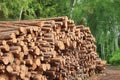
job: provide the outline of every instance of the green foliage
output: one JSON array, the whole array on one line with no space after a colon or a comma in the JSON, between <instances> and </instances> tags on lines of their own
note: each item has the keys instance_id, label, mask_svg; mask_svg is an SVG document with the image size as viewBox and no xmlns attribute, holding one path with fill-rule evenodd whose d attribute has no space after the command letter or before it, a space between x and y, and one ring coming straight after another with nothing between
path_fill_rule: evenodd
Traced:
<instances>
[{"instance_id":1,"label":"green foliage","mask_svg":"<svg viewBox=\"0 0 120 80\"><path fill-rule=\"evenodd\" d=\"M109 59L113 52L114 53L119 47L119 38L120 28L120 24L118 16L120 16L120 11L118 10L120 6L120 0L77 0L77 3L74 9L73 15L73 19L78 23L76 24L81 24L81 23L87 26L90 26L90 28L92 32L96 39L97 43L96 43L98 50L99 55L104 59L108 60L109 62Z\"/></svg>"},{"instance_id":2,"label":"green foliage","mask_svg":"<svg viewBox=\"0 0 120 80\"><path fill-rule=\"evenodd\" d=\"M117 51L113 53L112 57L110 58L109 62L114 65L120 65L120 50L117 50Z\"/></svg>"},{"instance_id":3,"label":"green foliage","mask_svg":"<svg viewBox=\"0 0 120 80\"><path fill-rule=\"evenodd\" d=\"M25 19L29 19L44 18L48 17L63 16L69 16L70 8L70 2L72 1L68 0L64 0L66 1L60 0L61 1L55 0L1 0L0 3L0 20L8 20L12 19L13 20Z\"/></svg>"}]
</instances>

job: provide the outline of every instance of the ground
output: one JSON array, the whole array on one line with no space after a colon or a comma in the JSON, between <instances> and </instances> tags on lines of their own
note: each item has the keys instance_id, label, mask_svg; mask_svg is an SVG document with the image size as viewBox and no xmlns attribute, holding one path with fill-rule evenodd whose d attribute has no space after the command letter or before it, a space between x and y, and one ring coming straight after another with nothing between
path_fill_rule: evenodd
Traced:
<instances>
[{"instance_id":1,"label":"ground","mask_svg":"<svg viewBox=\"0 0 120 80\"><path fill-rule=\"evenodd\" d=\"M105 72L96 76L94 76L89 80L120 80L120 67L114 66L106 66L106 70L104 71Z\"/></svg>"}]
</instances>

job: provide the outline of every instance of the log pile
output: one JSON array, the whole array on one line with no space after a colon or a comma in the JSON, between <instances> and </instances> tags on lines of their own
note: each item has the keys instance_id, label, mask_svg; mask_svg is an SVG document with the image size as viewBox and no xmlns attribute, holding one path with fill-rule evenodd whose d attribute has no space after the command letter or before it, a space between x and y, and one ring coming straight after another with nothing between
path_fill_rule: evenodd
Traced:
<instances>
[{"instance_id":1,"label":"log pile","mask_svg":"<svg viewBox=\"0 0 120 80\"><path fill-rule=\"evenodd\" d=\"M105 68L105 61L102 61L99 57L96 52L95 39L92 35L89 28L82 25L78 25L78 26L75 25L73 20L68 19L68 17L64 16L66 17L46 18L47 19L34 20L14 21L12 22L6 21L0 22L0 80L87 80L89 76L94 75L96 71L97 72L102 72Z\"/></svg>"}]
</instances>

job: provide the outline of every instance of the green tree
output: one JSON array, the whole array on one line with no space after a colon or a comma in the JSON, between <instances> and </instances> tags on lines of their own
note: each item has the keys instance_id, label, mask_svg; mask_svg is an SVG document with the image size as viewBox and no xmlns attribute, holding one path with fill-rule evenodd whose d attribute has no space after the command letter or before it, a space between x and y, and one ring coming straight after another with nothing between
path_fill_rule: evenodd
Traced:
<instances>
[{"instance_id":1,"label":"green tree","mask_svg":"<svg viewBox=\"0 0 120 80\"><path fill-rule=\"evenodd\" d=\"M119 42L119 36L120 30L119 30L120 25L118 16L120 16L120 11L118 10L120 6L120 1L118 0L77 0L77 3L74 10L73 15L73 19L76 20L77 25L78 24L82 24L80 23L87 25L85 26L90 26L90 30L91 29L94 36L96 37L98 50L100 54L103 59L108 59L108 56L115 52L118 48L119 50L119 45L118 40Z\"/></svg>"}]
</instances>

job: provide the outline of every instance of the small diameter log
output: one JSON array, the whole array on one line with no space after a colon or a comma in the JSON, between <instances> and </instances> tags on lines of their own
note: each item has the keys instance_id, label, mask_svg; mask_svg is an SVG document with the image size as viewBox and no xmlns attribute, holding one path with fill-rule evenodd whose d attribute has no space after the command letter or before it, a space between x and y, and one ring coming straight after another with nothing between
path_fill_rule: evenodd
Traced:
<instances>
[{"instance_id":1,"label":"small diameter log","mask_svg":"<svg viewBox=\"0 0 120 80\"><path fill-rule=\"evenodd\" d=\"M46 65L47 64L42 64L39 66L39 70L44 71L46 71L47 70Z\"/></svg>"},{"instance_id":2,"label":"small diameter log","mask_svg":"<svg viewBox=\"0 0 120 80\"><path fill-rule=\"evenodd\" d=\"M63 25L63 22L55 22L55 24L57 24L61 26Z\"/></svg>"},{"instance_id":3,"label":"small diameter log","mask_svg":"<svg viewBox=\"0 0 120 80\"><path fill-rule=\"evenodd\" d=\"M37 66L36 63L33 63L31 68L29 69L34 70L38 67Z\"/></svg>"},{"instance_id":4,"label":"small diameter log","mask_svg":"<svg viewBox=\"0 0 120 80\"><path fill-rule=\"evenodd\" d=\"M16 43L17 43L17 39L16 38L12 38L14 39L6 40L6 41L8 45L12 45Z\"/></svg>"},{"instance_id":5,"label":"small diameter log","mask_svg":"<svg viewBox=\"0 0 120 80\"><path fill-rule=\"evenodd\" d=\"M37 47L36 47L34 52L36 55L40 55L40 49Z\"/></svg>"},{"instance_id":6,"label":"small diameter log","mask_svg":"<svg viewBox=\"0 0 120 80\"><path fill-rule=\"evenodd\" d=\"M9 45L2 45L4 46L0 46L1 51L6 52L4 51L9 51L10 49Z\"/></svg>"},{"instance_id":7,"label":"small diameter log","mask_svg":"<svg viewBox=\"0 0 120 80\"><path fill-rule=\"evenodd\" d=\"M33 55L40 55L41 54L40 49L36 46L35 46L31 48L30 47L29 52Z\"/></svg>"},{"instance_id":8,"label":"small diameter log","mask_svg":"<svg viewBox=\"0 0 120 80\"><path fill-rule=\"evenodd\" d=\"M44 31L52 31L52 28L50 27L42 27L41 30Z\"/></svg>"},{"instance_id":9,"label":"small diameter log","mask_svg":"<svg viewBox=\"0 0 120 80\"><path fill-rule=\"evenodd\" d=\"M44 57L42 56L38 57L40 58L40 61L44 61Z\"/></svg>"},{"instance_id":10,"label":"small diameter log","mask_svg":"<svg viewBox=\"0 0 120 80\"><path fill-rule=\"evenodd\" d=\"M9 64L9 59L7 57L3 57L5 58L2 58L2 61L4 64L5 65Z\"/></svg>"},{"instance_id":11,"label":"small diameter log","mask_svg":"<svg viewBox=\"0 0 120 80\"><path fill-rule=\"evenodd\" d=\"M42 80L42 75L40 74L36 74L38 75L35 75L33 79L36 80Z\"/></svg>"},{"instance_id":12,"label":"small diameter log","mask_svg":"<svg viewBox=\"0 0 120 80\"><path fill-rule=\"evenodd\" d=\"M34 47L35 46L35 42L29 42L28 47Z\"/></svg>"},{"instance_id":13,"label":"small diameter log","mask_svg":"<svg viewBox=\"0 0 120 80\"><path fill-rule=\"evenodd\" d=\"M29 34L28 35L24 37L24 41L29 42L31 42L32 38L32 36L33 35Z\"/></svg>"},{"instance_id":14,"label":"small diameter log","mask_svg":"<svg viewBox=\"0 0 120 80\"><path fill-rule=\"evenodd\" d=\"M28 67L27 67L24 65L20 65L20 78L23 79L24 79L28 71Z\"/></svg>"},{"instance_id":15,"label":"small diameter log","mask_svg":"<svg viewBox=\"0 0 120 80\"><path fill-rule=\"evenodd\" d=\"M2 56L0 59L5 65L10 64L8 63L13 63L14 59L13 55L10 53L6 53L6 55Z\"/></svg>"},{"instance_id":16,"label":"small diameter log","mask_svg":"<svg viewBox=\"0 0 120 80\"><path fill-rule=\"evenodd\" d=\"M17 35L21 34L20 33L18 29L19 28L5 28L0 31L1 32L12 32L16 34ZM0 27L0 29L1 29L1 28Z\"/></svg>"},{"instance_id":17,"label":"small diameter log","mask_svg":"<svg viewBox=\"0 0 120 80\"><path fill-rule=\"evenodd\" d=\"M55 71L49 71L51 70L47 71L44 73L48 76L49 76L54 79L56 76Z\"/></svg>"},{"instance_id":18,"label":"small diameter log","mask_svg":"<svg viewBox=\"0 0 120 80\"><path fill-rule=\"evenodd\" d=\"M27 34L27 32L26 28L22 27L20 27L19 31L23 34Z\"/></svg>"},{"instance_id":19,"label":"small diameter log","mask_svg":"<svg viewBox=\"0 0 120 80\"><path fill-rule=\"evenodd\" d=\"M25 45L24 41L21 41L21 40L16 43L20 46L25 46Z\"/></svg>"},{"instance_id":20,"label":"small diameter log","mask_svg":"<svg viewBox=\"0 0 120 80\"><path fill-rule=\"evenodd\" d=\"M56 54L53 54L56 52L43 52L44 59L45 58L51 58L56 56Z\"/></svg>"},{"instance_id":21,"label":"small diameter log","mask_svg":"<svg viewBox=\"0 0 120 80\"><path fill-rule=\"evenodd\" d=\"M4 53L3 52L2 53L0 49L0 57L2 57Z\"/></svg>"},{"instance_id":22,"label":"small diameter log","mask_svg":"<svg viewBox=\"0 0 120 80\"><path fill-rule=\"evenodd\" d=\"M10 51L12 51L16 50L20 52L21 51L21 47L19 46L10 46Z\"/></svg>"},{"instance_id":23,"label":"small diameter log","mask_svg":"<svg viewBox=\"0 0 120 80\"><path fill-rule=\"evenodd\" d=\"M4 40L0 40L0 45L6 45L8 43Z\"/></svg>"},{"instance_id":24,"label":"small diameter log","mask_svg":"<svg viewBox=\"0 0 120 80\"><path fill-rule=\"evenodd\" d=\"M53 33L46 33L42 36L47 37L54 37Z\"/></svg>"},{"instance_id":25,"label":"small diameter log","mask_svg":"<svg viewBox=\"0 0 120 80\"><path fill-rule=\"evenodd\" d=\"M10 80L17 80L17 76L16 75L12 75L11 77L10 75Z\"/></svg>"},{"instance_id":26,"label":"small diameter log","mask_svg":"<svg viewBox=\"0 0 120 80\"><path fill-rule=\"evenodd\" d=\"M69 48L70 46L70 38L66 38L68 39L63 39L63 41Z\"/></svg>"},{"instance_id":27,"label":"small diameter log","mask_svg":"<svg viewBox=\"0 0 120 80\"><path fill-rule=\"evenodd\" d=\"M43 40L50 42L54 42L54 39L52 38L48 38L44 37Z\"/></svg>"},{"instance_id":28,"label":"small diameter log","mask_svg":"<svg viewBox=\"0 0 120 80\"><path fill-rule=\"evenodd\" d=\"M63 16L61 17L56 17L52 18L40 19L41 21L48 22L50 19L50 23L52 20L56 22L58 21L62 21L67 18L67 16Z\"/></svg>"},{"instance_id":29,"label":"small diameter log","mask_svg":"<svg viewBox=\"0 0 120 80\"><path fill-rule=\"evenodd\" d=\"M28 47L25 45L23 46L22 47L22 48L24 55L28 55L28 51L29 51Z\"/></svg>"},{"instance_id":30,"label":"small diameter log","mask_svg":"<svg viewBox=\"0 0 120 80\"><path fill-rule=\"evenodd\" d=\"M6 70L4 69L6 68L4 64L1 64L0 67L0 73L2 70Z\"/></svg>"},{"instance_id":31,"label":"small diameter log","mask_svg":"<svg viewBox=\"0 0 120 80\"><path fill-rule=\"evenodd\" d=\"M41 64L41 62L39 58L37 58L32 61L38 66L42 65Z\"/></svg>"},{"instance_id":32,"label":"small diameter log","mask_svg":"<svg viewBox=\"0 0 120 80\"><path fill-rule=\"evenodd\" d=\"M61 57L55 57L57 58L53 58L52 57L51 62L58 62L62 64L65 64L65 59Z\"/></svg>"},{"instance_id":33,"label":"small diameter log","mask_svg":"<svg viewBox=\"0 0 120 80\"><path fill-rule=\"evenodd\" d=\"M50 70L51 67L50 64L46 64L46 70Z\"/></svg>"},{"instance_id":34,"label":"small diameter log","mask_svg":"<svg viewBox=\"0 0 120 80\"><path fill-rule=\"evenodd\" d=\"M21 51L22 50L20 46L10 46L10 52L14 54L15 56L19 55L19 54Z\"/></svg>"},{"instance_id":35,"label":"small diameter log","mask_svg":"<svg viewBox=\"0 0 120 80\"><path fill-rule=\"evenodd\" d=\"M25 62L26 65L33 65L33 60L31 59L26 59Z\"/></svg>"}]
</instances>

